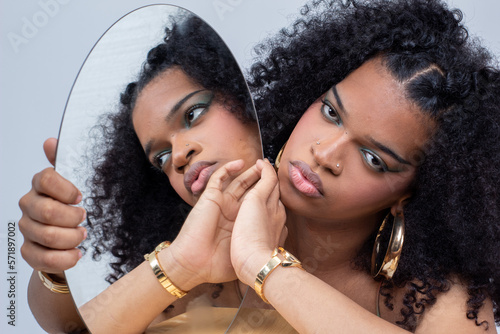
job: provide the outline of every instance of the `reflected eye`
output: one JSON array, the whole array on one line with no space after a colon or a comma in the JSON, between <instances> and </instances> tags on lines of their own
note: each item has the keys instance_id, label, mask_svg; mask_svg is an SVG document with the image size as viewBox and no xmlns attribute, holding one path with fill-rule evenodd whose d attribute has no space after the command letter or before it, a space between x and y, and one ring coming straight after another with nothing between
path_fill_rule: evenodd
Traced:
<instances>
[{"instance_id":1,"label":"reflected eye","mask_svg":"<svg viewBox=\"0 0 500 334\"><path fill-rule=\"evenodd\" d=\"M384 161L377 155L369 150L365 149L360 149L362 155L368 165L373 169L378 172L386 172L388 169L388 167Z\"/></svg>"},{"instance_id":2,"label":"reflected eye","mask_svg":"<svg viewBox=\"0 0 500 334\"><path fill-rule=\"evenodd\" d=\"M329 121L334 123L338 125L342 125L342 120L339 115L337 111L331 104L329 101L325 99L326 100L322 100L321 112L325 118Z\"/></svg>"},{"instance_id":3,"label":"reflected eye","mask_svg":"<svg viewBox=\"0 0 500 334\"><path fill-rule=\"evenodd\" d=\"M185 121L187 126L190 127L192 124L194 122L208 110L209 106L209 104L196 104L188 109L185 114Z\"/></svg>"},{"instance_id":4,"label":"reflected eye","mask_svg":"<svg viewBox=\"0 0 500 334\"><path fill-rule=\"evenodd\" d=\"M170 157L171 155L171 151L169 150L165 151L164 151L158 154L154 157L154 162L155 166L159 168L159 169L163 169L164 166Z\"/></svg>"}]
</instances>

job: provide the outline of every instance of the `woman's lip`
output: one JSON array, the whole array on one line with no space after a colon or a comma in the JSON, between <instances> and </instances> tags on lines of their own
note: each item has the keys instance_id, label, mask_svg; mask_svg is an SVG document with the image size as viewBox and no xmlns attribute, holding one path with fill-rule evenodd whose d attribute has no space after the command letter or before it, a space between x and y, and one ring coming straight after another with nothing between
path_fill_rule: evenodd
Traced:
<instances>
[{"instance_id":1,"label":"woman's lip","mask_svg":"<svg viewBox=\"0 0 500 334\"><path fill-rule=\"evenodd\" d=\"M201 194L205 188L211 175L216 169L216 163L207 161L198 161L192 165L184 176L184 184L186 189L194 195L197 196Z\"/></svg>"},{"instance_id":2,"label":"woman's lip","mask_svg":"<svg viewBox=\"0 0 500 334\"><path fill-rule=\"evenodd\" d=\"M298 161L290 161L289 172L289 176L291 181L295 188L305 195L311 197L323 197L323 187L322 182L320 178L316 173L312 171L308 164L302 161L296 160Z\"/></svg>"}]
</instances>

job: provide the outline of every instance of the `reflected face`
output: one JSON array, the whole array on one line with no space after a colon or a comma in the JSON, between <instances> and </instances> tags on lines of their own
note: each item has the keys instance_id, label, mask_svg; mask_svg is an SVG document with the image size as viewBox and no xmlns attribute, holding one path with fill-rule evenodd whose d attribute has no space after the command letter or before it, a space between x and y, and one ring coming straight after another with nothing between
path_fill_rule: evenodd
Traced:
<instances>
[{"instance_id":1,"label":"reflected face","mask_svg":"<svg viewBox=\"0 0 500 334\"><path fill-rule=\"evenodd\" d=\"M257 159L261 157L260 135L256 123L244 123L217 101L214 93L197 84L179 68L173 67L165 71L145 86L138 96L132 116L134 128L149 161L167 175L172 186L182 199L191 205L195 203L205 188L208 181L213 172L226 163L238 159L245 159L245 169L253 165Z\"/></svg>"},{"instance_id":2,"label":"reflected face","mask_svg":"<svg viewBox=\"0 0 500 334\"><path fill-rule=\"evenodd\" d=\"M309 107L298 123L286 145L281 161L279 172L281 199L287 208L301 215L324 221L357 219L374 215L397 204L402 199L411 194L410 185L414 178L417 166L421 161L423 148L432 133L434 123L430 120L410 101L405 98L402 84L392 77L378 58L364 64L327 92Z\"/></svg>"}]
</instances>

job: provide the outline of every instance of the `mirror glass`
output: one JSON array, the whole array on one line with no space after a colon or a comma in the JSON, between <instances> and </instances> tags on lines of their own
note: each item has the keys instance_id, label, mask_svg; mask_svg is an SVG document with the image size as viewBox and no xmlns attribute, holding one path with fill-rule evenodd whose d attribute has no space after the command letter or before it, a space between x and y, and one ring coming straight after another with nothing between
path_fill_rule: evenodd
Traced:
<instances>
[{"instance_id":1,"label":"mirror glass","mask_svg":"<svg viewBox=\"0 0 500 334\"><path fill-rule=\"evenodd\" d=\"M153 5L140 8L130 13L111 26L97 42L86 59L76 79L67 103L60 131L57 151L56 170L80 189L84 199L82 203L89 215L83 225L88 229L88 237L82 244L83 256L76 266L65 272L77 308L90 301L116 280L144 261L143 255L152 251L160 241L173 240L190 208L193 192L203 192L203 185L193 186L181 194L171 186L166 175L155 169L146 157L131 122L131 113L138 104L134 97L140 96L143 88L155 83L168 88L170 83L186 78L205 90L197 103L182 115L182 119L191 121L185 130L197 130L197 137L186 139L186 147L191 142L193 149L205 149L204 160L223 162L243 157L249 166L262 156L259 131L251 98L242 74L230 51L210 26L185 9L168 5ZM226 283L222 285L211 285L198 294L200 303L223 309L227 307L229 311L222 313L213 313L210 319L222 328L232 319L242 298L225 298L225 292L240 291L235 283ZM198 127L196 122L210 114L212 100L222 105L232 123L227 121L228 117L215 121L216 128ZM239 124L250 129L246 145L231 149L232 134ZM181 305L177 311L166 310L164 319L185 315L185 308ZM161 74L173 67L180 70L181 78ZM164 155L159 156L159 163L168 156L168 148ZM207 156L211 151L214 156Z\"/></svg>"}]
</instances>

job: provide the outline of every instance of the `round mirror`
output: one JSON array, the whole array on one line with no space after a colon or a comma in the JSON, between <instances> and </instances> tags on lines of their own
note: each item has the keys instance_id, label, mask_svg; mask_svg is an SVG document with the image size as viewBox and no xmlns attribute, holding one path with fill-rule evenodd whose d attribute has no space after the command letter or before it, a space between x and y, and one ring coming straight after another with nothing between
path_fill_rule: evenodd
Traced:
<instances>
[{"instance_id":1,"label":"round mirror","mask_svg":"<svg viewBox=\"0 0 500 334\"><path fill-rule=\"evenodd\" d=\"M185 9L168 5L152 5L135 10L116 22L98 41L86 59L74 84L66 106L57 149L56 170L80 189L84 199L81 203L87 211L87 219L82 225L88 229L88 237L82 244L83 256L76 266L65 272L76 307L81 308L142 262L146 253L150 253L161 241L174 239L197 197L202 193L210 175L205 177L200 174L190 180L180 173L171 180L162 171L163 164L174 157L178 138L182 137L182 145L190 156L196 157L192 163L220 166L229 161L242 158L249 167L262 155L260 136L251 98L244 79L236 62L227 47L209 25ZM215 327L225 332L242 299L224 296L229 292L239 291L238 283L232 282L207 286L196 293L197 304L209 305L225 312L210 313L214 328L204 327L211 333ZM170 306L156 320L160 321L181 317L186 321L187 301ZM183 333L181 322L177 321L173 326ZM162 141L160 150L157 144L151 153L152 144ZM158 110L165 113L160 118L156 118Z\"/></svg>"}]
</instances>

